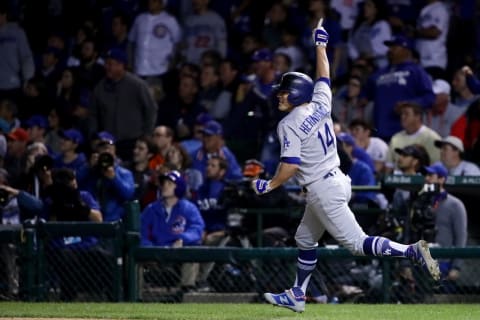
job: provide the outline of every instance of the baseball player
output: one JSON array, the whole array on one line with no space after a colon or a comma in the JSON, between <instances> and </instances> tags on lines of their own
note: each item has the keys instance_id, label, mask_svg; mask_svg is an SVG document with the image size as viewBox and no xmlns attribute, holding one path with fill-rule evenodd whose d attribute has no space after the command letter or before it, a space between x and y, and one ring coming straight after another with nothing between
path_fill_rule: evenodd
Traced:
<instances>
[{"instance_id":1,"label":"baseball player","mask_svg":"<svg viewBox=\"0 0 480 320\"><path fill-rule=\"evenodd\" d=\"M440 273L437 261L431 257L427 243L423 240L411 245L400 244L383 237L366 235L357 222L348 205L351 194L351 178L341 173L331 114L332 95L330 85L329 63L326 52L329 35L320 23L313 32L317 58L315 83L308 75L296 72L285 73L276 89L279 101L278 109L289 112L278 124L277 131L281 146L281 160L276 172L271 180L256 179L252 181L252 186L257 194L264 194L278 187L295 175L307 195L305 212L296 232L295 239L299 250L296 277L293 287L280 294L265 293L264 297L271 304L288 308L296 312L303 312L305 308L305 294L311 274L317 265L316 250L320 238L326 230L341 244L357 255L406 257L424 266L435 280L439 279Z\"/></svg>"}]
</instances>

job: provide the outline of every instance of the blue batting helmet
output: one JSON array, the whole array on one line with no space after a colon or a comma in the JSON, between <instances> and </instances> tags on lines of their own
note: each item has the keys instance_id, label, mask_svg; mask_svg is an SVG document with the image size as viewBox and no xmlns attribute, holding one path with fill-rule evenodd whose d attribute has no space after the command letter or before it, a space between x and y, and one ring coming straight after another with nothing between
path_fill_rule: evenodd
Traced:
<instances>
[{"instance_id":1,"label":"blue batting helmet","mask_svg":"<svg viewBox=\"0 0 480 320\"><path fill-rule=\"evenodd\" d=\"M301 104L310 102L313 94L314 84L312 80L308 75L298 72L288 72L283 74L281 78L280 83L274 87L278 92L283 91L289 93L288 100L293 106L297 106Z\"/></svg>"},{"instance_id":2,"label":"blue batting helmet","mask_svg":"<svg viewBox=\"0 0 480 320\"><path fill-rule=\"evenodd\" d=\"M168 172L162 176L158 177L161 184L166 178L176 184L176 187L174 191L176 197L178 198L182 198L185 196L187 189L186 181L182 177L181 173L176 170L175 170Z\"/></svg>"}]
</instances>

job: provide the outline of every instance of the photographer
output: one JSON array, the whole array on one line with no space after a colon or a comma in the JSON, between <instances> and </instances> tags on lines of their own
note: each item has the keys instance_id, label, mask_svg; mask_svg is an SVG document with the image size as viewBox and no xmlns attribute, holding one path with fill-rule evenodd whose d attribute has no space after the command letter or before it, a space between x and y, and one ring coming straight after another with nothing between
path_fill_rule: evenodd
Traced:
<instances>
[{"instance_id":1,"label":"photographer","mask_svg":"<svg viewBox=\"0 0 480 320\"><path fill-rule=\"evenodd\" d=\"M87 292L96 291L100 288L109 294L112 292L112 277L111 273L112 263L111 253L103 248L98 238L86 235L80 236L66 236L51 239L46 248L46 255L48 263L59 282L61 299L65 301L72 301L79 292ZM48 221L73 222L102 222L102 215L98 204L90 193L86 191L79 191L77 183L75 173L72 169L62 168L52 170L52 184L47 187L45 201L47 209L44 217Z\"/></svg>"},{"instance_id":2,"label":"photographer","mask_svg":"<svg viewBox=\"0 0 480 320\"><path fill-rule=\"evenodd\" d=\"M19 225L26 219L32 218L42 211L43 205L42 201L24 191L13 188L9 186L8 173L5 169L0 168L0 224L5 225ZM0 296L5 296L10 299L15 299L19 288L19 271L16 260L17 258L17 249L15 245L6 243L0 245Z\"/></svg>"},{"instance_id":3,"label":"photographer","mask_svg":"<svg viewBox=\"0 0 480 320\"><path fill-rule=\"evenodd\" d=\"M444 188L444 186L448 173L447 169L441 164L435 164L425 168L425 180L426 184L431 184L438 185L438 190L432 199L431 211L433 215L435 230L435 235L434 240L440 247L465 247L467 240L467 215L465 207L461 200L447 192ZM442 274L446 281L444 289L451 292L455 291L455 286L454 282L459 278L462 265L461 259L451 259L449 260L443 260L439 261Z\"/></svg>"},{"instance_id":4,"label":"photographer","mask_svg":"<svg viewBox=\"0 0 480 320\"><path fill-rule=\"evenodd\" d=\"M53 170L52 177L52 184L46 188L46 203L48 207L48 211L45 217L47 221L85 221L102 222L102 215L98 204L91 194L87 191L79 191L75 173L72 169L62 168Z\"/></svg>"},{"instance_id":5,"label":"photographer","mask_svg":"<svg viewBox=\"0 0 480 320\"><path fill-rule=\"evenodd\" d=\"M101 132L97 135L99 139L95 146L95 149L91 156L89 165L83 168L79 174L79 184L81 188L87 190L98 199L103 215L103 221L117 221L121 219L125 213L124 204L125 202L133 199L135 191L135 185L133 176L131 171L120 166L117 162L114 136L106 132Z\"/></svg>"}]
</instances>

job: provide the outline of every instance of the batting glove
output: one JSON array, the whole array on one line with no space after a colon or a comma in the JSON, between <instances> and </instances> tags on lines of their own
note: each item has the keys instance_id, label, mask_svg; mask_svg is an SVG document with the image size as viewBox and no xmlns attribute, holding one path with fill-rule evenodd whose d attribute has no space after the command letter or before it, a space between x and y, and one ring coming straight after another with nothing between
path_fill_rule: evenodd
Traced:
<instances>
[{"instance_id":1,"label":"batting glove","mask_svg":"<svg viewBox=\"0 0 480 320\"><path fill-rule=\"evenodd\" d=\"M261 195L269 192L273 189L270 186L270 180L258 179L256 179L252 181L252 187L254 190L256 194Z\"/></svg>"},{"instance_id":2,"label":"batting glove","mask_svg":"<svg viewBox=\"0 0 480 320\"><path fill-rule=\"evenodd\" d=\"M321 19L316 29L313 30L313 40L316 46L326 47L328 42L329 36L328 32L323 28L322 23L323 19Z\"/></svg>"}]
</instances>

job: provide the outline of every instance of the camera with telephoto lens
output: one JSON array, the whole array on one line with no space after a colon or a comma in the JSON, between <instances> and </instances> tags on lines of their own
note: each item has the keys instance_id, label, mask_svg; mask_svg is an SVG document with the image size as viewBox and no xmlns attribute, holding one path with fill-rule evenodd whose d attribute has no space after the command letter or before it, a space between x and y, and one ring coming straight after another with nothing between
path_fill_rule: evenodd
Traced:
<instances>
[{"instance_id":1,"label":"camera with telephoto lens","mask_svg":"<svg viewBox=\"0 0 480 320\"><path fill-rule=\"evenodd\" d=\"M240 181L228 181L226 184L219 202L223 206L232 208L233 207L240 207L245 208L250 207L257 207L259 204L259 197L255 193L251 186L251 179L244 179Z\"/></svg>"},{"instance_id":2,"label":"camera with telephoto lens","mask_svg":"<svg viewBox=\"0 0 480 320\"><path fill-rule=\"evenodd\" d=\"M45 172L52 169L54 163L53 158L49 155L42 155L37 157L36 158L34 164L32 168L34 173L37 174Z\"/></svg>"},{"instance_id":3,"label":"camera with telephoto lens","mask_svg":"<svg viewBox=\"0 0 480 320\"><path fill-rule=\"evenodd\" d=\"M3 189L0 189L0 207L5 207L9 201L9 192Z\"/></svg>"},{"instance_id":4,"label":"camera with telephoto lens","mask_svg":"<svg viewBox=\"0 0 480 320\"><path fill-rule=\"evenodd\" d=\"M425 184L420 191L418 191L411 201L410 207L411 227L412 236L411 240L416 241L422 239L433 243L435 236L435 215L433 211L433 207L440 194L440 188L439 184Z\"/></svg>"},{"instance_id":5,"label":"camera with telephoto lens","mask_svg":"<svg viewBox=\"0 0 480 320\"><path fill-rule=\"evenodd\" d=\"M98 157L97 168L103 171L110 167L114 166L114 158L111 154L107 152L102 152L104 153L100 153Z\"/></svg>"}]
</instances>

